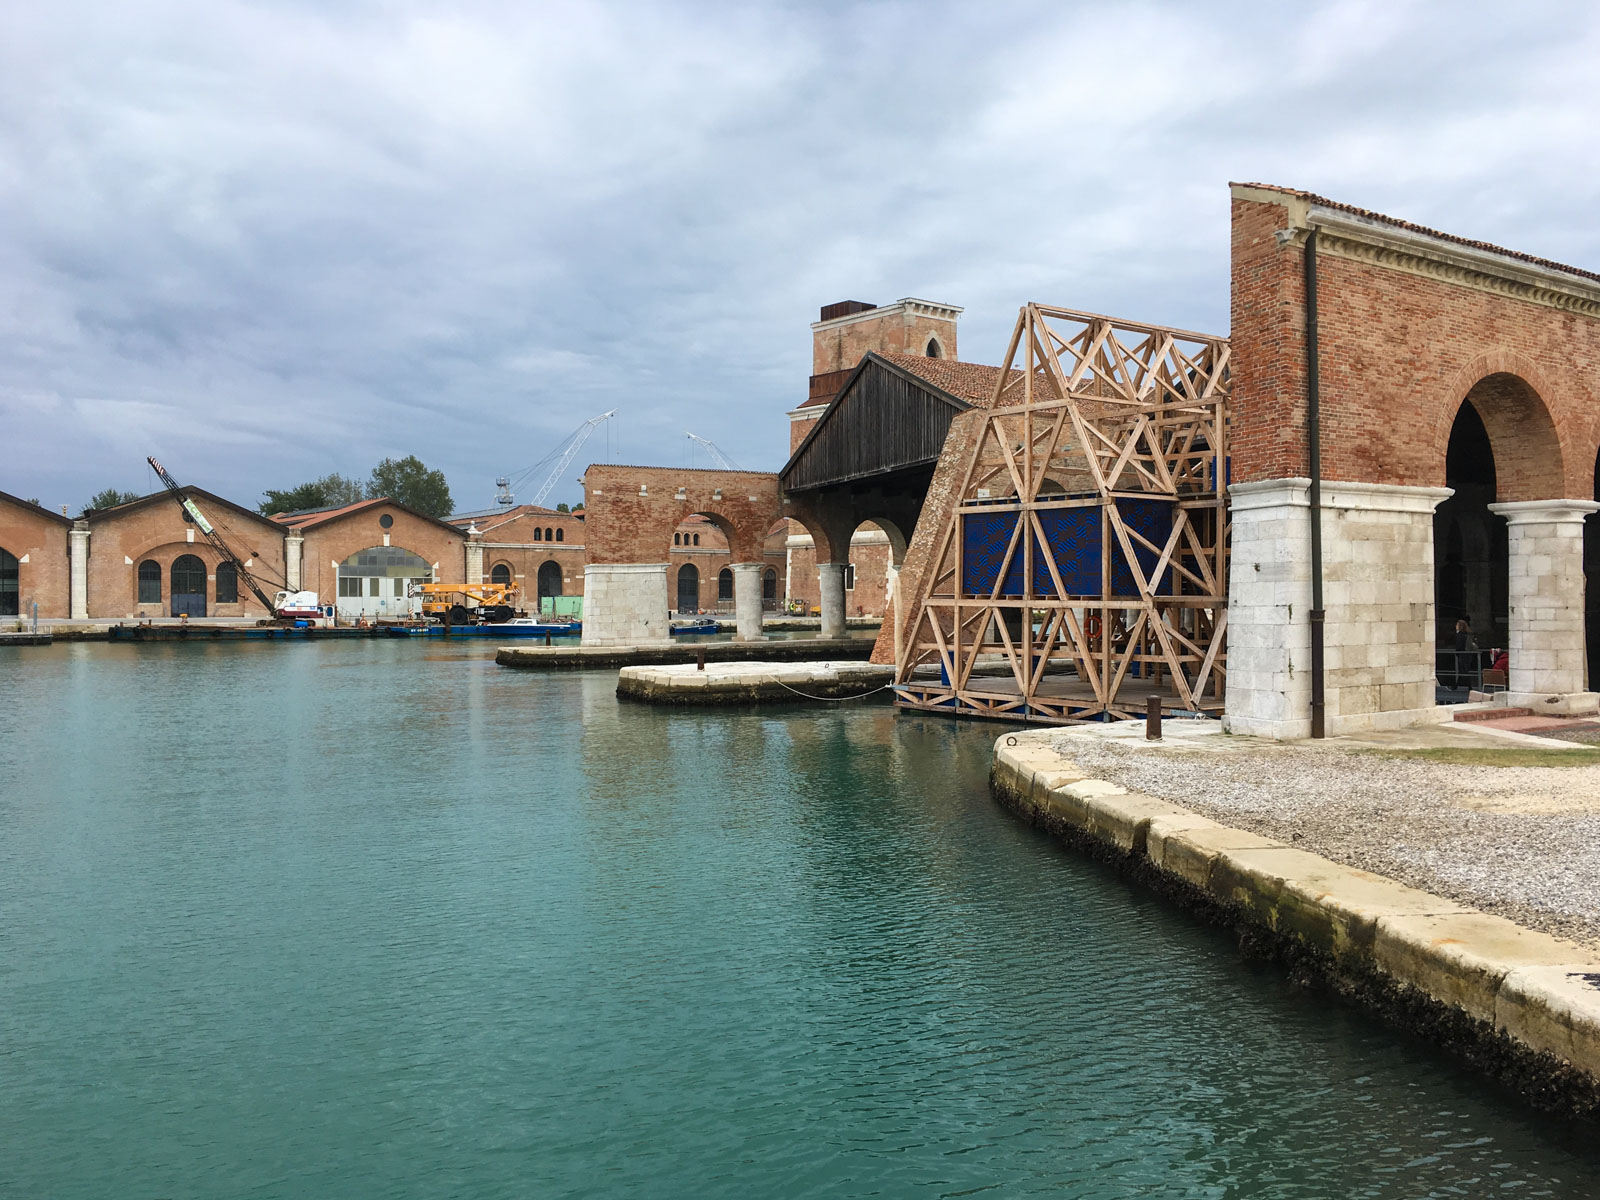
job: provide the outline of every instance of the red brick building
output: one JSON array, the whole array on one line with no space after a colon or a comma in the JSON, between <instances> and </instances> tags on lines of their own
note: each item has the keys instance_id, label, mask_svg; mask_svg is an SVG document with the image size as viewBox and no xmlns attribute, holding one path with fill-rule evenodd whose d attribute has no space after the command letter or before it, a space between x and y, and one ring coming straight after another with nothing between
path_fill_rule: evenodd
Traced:
<instances>
[{"instance_id":1,"label":"red brick building","mask_svg":"<svg viewBox=\"0 0 1600 1200\"><path fill-rule=\"evenodd\" d=\"M86 527L87 596L85 612L70 615L96 618L131 619L173 616L255 618L271 616L240 579L232 564L225 562L165 490L122 505L88 513L80 524ZM284 569L283 532L269 519L201 488L188 488L188 492L210 522L245 561L246 567L264 580L282 581Z\"/></svg>"},{"instance_id":2,"label":"red brick building","mask_svg":"<svg viewBox=\"0 0 1600 1200\"><path fill-rule=\"evenodd\" d=\"M1313 683L1309 403L1315 395L1320 409L1322 563L1325 719L1329 732L1440 719L1435 681L1455 669L1438 655L1439 632L1465 616L1488 644L1509 648L1511 699L1580 712L1595 709L1585 676L1585 522L1594 509L1600 405L1600 276L1289 189L1242 183L1232 188L1233 552L1229 612L1227 719L1238 730L1298 737L1310 730Z\"/></svg>"},{"instance_id":3,"label":"red brick building","mask_svg":"<svg viewBox=\"0 0 1600 1200\"><path fill-rule=\"evenodd\" d=\"M0 492L0 620L13 617L37 615L42 618L67 617L69 607L69 535L74 522L34 503Z\"/></svg>"}]
</instances>

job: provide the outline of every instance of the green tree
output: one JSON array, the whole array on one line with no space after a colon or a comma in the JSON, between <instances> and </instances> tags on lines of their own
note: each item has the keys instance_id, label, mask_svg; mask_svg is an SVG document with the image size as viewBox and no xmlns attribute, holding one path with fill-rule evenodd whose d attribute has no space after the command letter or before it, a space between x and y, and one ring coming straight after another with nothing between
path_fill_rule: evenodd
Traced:
<instances>
[{"instance_id":1,"label":"green tree","mask_svg":"<svg viewBox=\"0 0 1600 1200\"><path fill-rule=\"evenodd\" d=\"M333 473L287 490L266 490L259 511L264 515L331 507L354 503L365 498L365 489L360 481Z\"/></svg>"},{"instance_id":2,"label":"green tree","mask_svg":"<svg viewBox=\"0 0 1600 1200\"><path fill-rule=\"evenodd\" d=\"M85 512L99 511L135 501L141 498L138 493L121 491L115 488L107 488L94 495L85 506Z\"/></svg>"},{"instance_id":3,"label":"green tree","mask_svg":"<svg viewBox=\"0 0 1600 1200\"><path fill-rule=\"evenodd\" d=\"M443 471L427 469L415 455L397 460L386 458L373 469L367 488L368 498L386 497L424 514L440 519L447 517L454 511L454 504Z\"/></svg>"},{"instance_id":4,"label":"green tree","mask_svg":"<svg viewBox=\"0 0 1600 1200\"><path fill-rule=\"evenodd\" d=\"M570 508L567 502L559 502L556 507L556 512L566 513L570 513Z\"/></svg>"}]
</instances>

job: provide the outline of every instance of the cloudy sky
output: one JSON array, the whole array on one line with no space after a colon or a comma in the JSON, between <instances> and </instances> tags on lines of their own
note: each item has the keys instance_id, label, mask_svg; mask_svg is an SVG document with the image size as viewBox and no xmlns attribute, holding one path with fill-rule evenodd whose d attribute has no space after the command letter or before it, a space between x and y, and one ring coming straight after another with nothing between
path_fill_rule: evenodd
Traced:
<instances>
[{"instance_id":1,"label":"cloudy sky","mask_svg":"<svg viewBox=\"0 0 1600 1200\"><path fill-rule=\"evenodd\" d=\"M450 3L18 0L0 13L0 489L76 510L98 488L152 489L144 455L163 457L177 476L245 501L332 470L363 476L380 457L412 453L445 470L460 508L488 505L495 476L533 465L589 415L618 409L582 460L690 464L687 430L712 439L742 467L776 469L787 453L786 411L805 397L811 322L829 301L917 296L963 305L961 357L995 362L1019 304L1034 299L1219 332L1227 330L1227 181L1277 182L1574 264L1600 267L1600 6L1585 4L1130 4L894 3L716 4ZM578 499L575 468L549 499Z\"/></svg>"}]
</instances>

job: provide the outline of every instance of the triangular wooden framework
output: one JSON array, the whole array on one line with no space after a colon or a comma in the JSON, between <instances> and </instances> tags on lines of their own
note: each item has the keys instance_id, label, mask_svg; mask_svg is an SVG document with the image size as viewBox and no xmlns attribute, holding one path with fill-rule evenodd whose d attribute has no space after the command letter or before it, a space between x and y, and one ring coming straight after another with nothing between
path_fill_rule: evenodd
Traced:
<instances>
[{"instance_id":1,"label":"triangular wooden framework","mask_svg":"<svg viewBox=\"0 0 1600 1200\"><path fill-rule=\"evenodd\" d=\"M1228 554L1227 463L1229 344L1226 339L1031 303L1021 310L985 425L968 452L957 499L940 528L918 532L936 538L923 602L911 620L896 674L897 704L910 708L1053 723L1135 716L1158 694L1164 711L1221 712L1224 692ZM1072 563L1058 560L1050 532L1068 518L1062 509L1094 509L1073 517L1079 530L1098 524L1098 554ZM982 546L981 588L963 557L975 550L966 532L969 517L1009 532ZM1069 591L1068 579L1082 585L1087 563L1099 565L1099 587L1089 593ZM1156 514L1155 527L1129 518L1135 511Z\"/></svg>"}]
</instances>

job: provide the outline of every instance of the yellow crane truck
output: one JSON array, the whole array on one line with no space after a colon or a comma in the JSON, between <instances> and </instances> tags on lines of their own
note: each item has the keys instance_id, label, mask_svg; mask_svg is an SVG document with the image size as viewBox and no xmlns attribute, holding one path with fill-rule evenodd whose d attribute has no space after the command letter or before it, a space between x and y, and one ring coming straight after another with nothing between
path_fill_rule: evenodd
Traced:
<instances>
[{"instance_id":1,"label":"yellow crane truck","mask_svg":"<svg viewBox=\"0 0 1600 1200\"><path fill-rule=\"evenodd\" d=\"M514 585L490 583L480 584L423 583L411 585L407 594L421 600L421 611L428 618L452 625L505 623L517 616L518 588Z\"/></svg>"}]
</instances>

